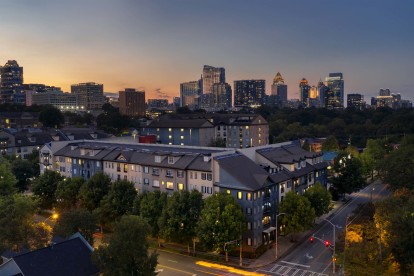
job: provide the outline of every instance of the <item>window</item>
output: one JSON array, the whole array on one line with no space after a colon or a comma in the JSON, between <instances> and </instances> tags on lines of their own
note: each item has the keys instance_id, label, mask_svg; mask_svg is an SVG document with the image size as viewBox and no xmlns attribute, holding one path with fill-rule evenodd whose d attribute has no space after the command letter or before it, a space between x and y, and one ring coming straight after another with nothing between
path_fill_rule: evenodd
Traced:
<instances>
[{"instance_id":1,"label":"window","mask_svg":"<svg viewBox=\"0 0 414 276\"><path fill-rule=\"evenodd\" d=\"M246 193L246 200L251 201L252 197L251 199L251 193Z\"/></svg>"},{"instance_id":2,"label":"window","mask_svg":"<svg viewBox=\"0 0 414 276\"><path fill-rule=\"evenodd\" d=\"M228 193L226 194L231 194L231 191L229 190L225 191Z\"/></svg>"},{"instance_id":3,"label":"window","mask_svg":"<svg viewBox=\"0 0 414 276\"><path fill-rule=\"evenodd\" d=\"M202 180L206 180L206 173L201 173L201 178Z\"/></svg>"},{"instance_id":4,"label":"window","mask_svg":"<svg viewBox=\"0 0 414 276\"><path fill-rule=\"evenodd\" d=\"M247 222L247 229L250 230L251 230L251 222Z\"/></svg>"},{"instance_id":5,"label":"window","mask_svg":"<svg viewBox=\"0 0 414 276\"><path fill-rule=\"evenodd\" d=\"M173 130L170 128L167 130L170 132Z\"/></svg>"},{"instance_id":6,"label":"window","mask_svg":"<svg viewBox=\"0 0 414 276\"><path fill-rule=\"evenodd\" d=\"M160 185L159 180L153 180L153 187L160 187Z\"/></svg>"},{"instance_id":7,"label":"window","mask_svg":"<svg viewBox=\"0 0 414 276\"><path fill-rule=\"evenodd\" d=\"M251 240L252 242L251 238L247 238L247 245L251 246L252 245Z\"/></svg>"},{"instance_id":8,"label":"window","mask_svg":"<svg viewBox=\"0 0 414 276\"><path fill-rule=\"evenodd\" d=\"M243 197L243 193L239 191L240 192L237 192L238 199L242 199Z\"/></svg>"},{"instance_id":9,"label":"window","mask_svg":"<svg viewBox=\"0 0 414 276\"><path fill-rule=\"evenodd\" d=\"M100 165L100 161L96 161L96 167L98 167L99 169Z\"/></svg>"},{"instance_id":10,"label":"window","mask_svg":"<svg viewBox=\"0 0 414 276\"><path fill-rule=\"evenodd\" d=\"M135 165L131 165L131 171L135 171Z\"/></svg>"},{"instance_id":11,"label":"window","mask_svg":"<svg viewBox=\"0 0 414 276\"><path fill-rule=\"evenodd\" d=\"M178 188L179 190L183 190L184 188L184 184L182 183L178 183Z\"/></svg>"},{"instance_id":12,"label":"window","mask_svg":"<svg viewBox=\"0 0 414 276\"><path fill-rule=\"evenodd\" d=\"M193 172L190 172L190 179L193 179Z\"/></svg>"},{"instance_id":13,"label":"window","mask_svg":"<svg viewBox=\"0 0 414 276\"><path fill-rule=\"evenodd\" d=\"M76 164L77 163L77 159L74 158L73 160L73 164Z\"/></svg>"},{"instance_id":14,"label":"window","mask_svg":"<svg viewBox=\"0 0 414 276\"><path fill-rule=\"evenodd\" d=\"M205 186L201 186L201 193L206 193L206 187Z\"/></svg>"},{"instance_id":15,"label":"window","mask_svg":"<svg viewBox=\"0 0 414 276\"><path fill-rule=\"evenodd\" d=\"M281 193L284 193L285 189L285 185L283 183L281 186Z\"/></svg>"},{"instance_id":16,"label":"window","mask_svg":"<svg viewBox=\"0 0 414 276\"><path fill-rule=\"evenodd\" d=\"M144 173L149 173L149 167L146 167L145 165L144 169Z\"/></svg>"},{"instance_id":17,"label":"window","mask_svg":"<svg viewBox=\"0 0 414 276\"><path fill-rule=\"evenodd\" d=\"M194 172L194 179L197 179L198 175L198 173L196 172Z\"/></svg>"},{"instance_id":18,"label":"window","mask_svg":"<svg viewBox=\"0 0 414 276\"><path fill-rule=\"evenodd\" d=\"M119 162L117 165L117 172L120 172L121 171Z\"/></svg>"},{"instance_id":19,"label":"window","mask_svg":"<svg viewBox=\"0 0 414 276\"><path fill-rule=\"evenodd\" d=\"M155 162L157 163L161 163L161 156L155 156Z\"/></svg>"},{"instance_id":20,"label":"window","mask_svg":"<svg viewBox=\"0 0 414 276\"><path fill-rule=\"evenodd\" d=\"M174 189L174 186L173 182L168 182L167 180L166 184L166 188L169 189Z\"/></svg>"},{"instance_id":21,"label":"window","mask_svg":"<svg viewBox=\"0 0 414 276\"><path fill-rule=\"evenodd\" d=\"M177 170L177 177L182 178L184 177L184 171L179 170L178 172Z\"/></svg>"},{"instance_id":22,"label":"window","mask_svg":"<svg viewBox=\"0 0 414 276\"><path fill-rule=\"evenodd\" d=\"M152 174L158 176L159 174L159 168L152 168Z\"/></svg>"},{"instance_id":23,"label":"window","mask_svg":"<svg viewBox=\"0 0 414 276\"><path fill-rule=\"evenodd\" d=\"M77 174L77 169L73 169L73 173L76 174Z\"/></svg>"},{"instance_id":24,"label":"window","mask_svg":"<svg viewBox=\"0 0 414 276\"><path fill-rule=\"evenodd\" d=\"M168 163L170 164L174 164L174 157L173 156L169 156L168 159Z\"/></svg>"},{"instance_id":25,"label":"window","mask_svg":"<svg viewBox=\"0 0 414 276\"><path fill-rule=\"evenodd\" d=\"M172 139L172 135L169 135L168 138L171 139Z\"/></svg>"},{"instance_id":26,"label":"window","mask_svg":"<svg viewBox=\"0 0 414 276\"><path fill-rule=\"evenodd\" d=\"M124 175L124 180L127 180L127 175Z\"/></svg>"},{"instance_id":27,"label":"window","mask_svg":"<svg viewBox=\"0 0 414 276\"><path fill-rule=\"evenodd\" d=\"M166 177L173 177L173 171L171 169L167 169L166 172Z\"/></svg>"},{"instance_id":28,"label":"window","mask_svg":"<svg viewBox=\"0 0 414 276\"><path fill-rule=\"evenodd\" d=\"M67 158L67 163L72 163L72 158Z\"/></svg>"},{"instance_id":29,"label":"window","mask_svg":"<svg viewBox=\"0 0 414 276\"><path fill-rule=\"evenodd\" d=\"M117 176L117 180L120 180L121 178L119 174Z\"/></svg>"},{"instance_id":30,"label":"window","mask_svg":"<svg viewBox=\"0 0 414 276\"><path fill-rule=\"evenodd\" d=\"M123 169L124 173L128 172L128 164L124 164L124 168Z\"/></svg>"},{"instance_id":31,"label":"window","mask_svg":"<svg viewBox=\"0 0 414 276\"><path fill-rule=\"evenodd\" d=\"M213 174L209 173L207 175L207 180L210 181L212 180L212 175Z\"/></svg>"},{"instance_id":32,"label":"window","mask_svg":"<svg viewBox=\"0 0 414 276\"><path fill-rule=\"evenodd\" d=\"M252 213L252 208L248 207L247 209L246 207L246 213L247 215L251 215Z\"/></svg>"},{"instance_id":33,"label":"window","mask_svg":"<svg viewBox=\"0 0 414 276\"><path fill-rule=\"evenodd\" d=\"M144 185L149 185L149 179L148 178L144 178Z\"/></svg>"},{"instance_id":34,"label":"window","mask_svg":"<svg viewBox=\"0 0 414 276\"><path fill-rule=\"evenodd\" d=\"M182 127L180 131L183 132L184 132L184 129Z\"/></svg>"}]
</instances>

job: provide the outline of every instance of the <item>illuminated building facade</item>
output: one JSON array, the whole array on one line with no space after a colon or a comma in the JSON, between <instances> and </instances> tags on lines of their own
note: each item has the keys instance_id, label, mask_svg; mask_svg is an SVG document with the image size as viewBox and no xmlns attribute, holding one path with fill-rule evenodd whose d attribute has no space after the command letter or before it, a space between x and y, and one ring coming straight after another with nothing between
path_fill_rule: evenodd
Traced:
<instances>
[{"instance_id":1,"label":"illuminated building facade","mask_svg":"<svg viewBox=\"0 0 414 276\"><path fill-rule=\"evenodd\" d=\"M276 103L279 107L283 107L287 106L288 96L287 98L288 93L286 84L284 84L284 80L279 71L276 75L271 86L271 97L276 97Z\"/></svg>"},{"instance_id":2,"label":"illuminated building facade","mask_svg":"<svg viewBox=\"0 0 414 276\"><path fill-rule=\"evenodd\" d=\"M218 110L227 110L231 108L232 106L232 91L231 86L227 83L214 83L212 87L212 94L211 92L213 104L213 109Z\"/></svg>"},{"instance_id":3,"label":"illuminated building facade","mask_svg":"<svg viewBox=\"0 0 414 276\"><path fill-rule=\"evenodd\" d=\"M329 109L343 108L344 106L344 83L343 74L341 73L330 73L328 78L327 76L326 81L326 85L329 89L329 92L327 94L327 103L326 107Z\"/></svg>"},{"instance_id":4,"label":"illuminated building facade","mask_svg":"<svg viewBox=\"0 0 414 276\"><path fill-rule=\"evenodd\" d=\"M145 116L145 110L146 112L145 103L145 91L136 91L135 89L131 88L127 88L123 91L119 91L119 109L121 114L123 115L137 117L141 117Z\"/></svg>"},{"instance_id":5,"label":"illuminated building facade","mask_svg":"<svg viewBox=\"0 0 414 276\"><path fill-rule=\"evenodd\" d=\"M202 91L202 85L203 83L201 78L200 80L196 81L185 82L180 84L180 105L181 107L186 106L193 110L194 109L198 109L200 106L200 102Z\"/></svg>"},{"instance_id":6,"label":"illuminated building facade","mask_svg":"<svg viewBox=\"0 0 414 276\"><path fill-rule=\"evenodd\" d=\"M99 84L92 82L82 83L71 85L71 93L77 96L78 100L78 105L85 107L86 111L95 110L100 110L105 103L106 99L103 93L103 84Z\"/></svg>"},{"instance_id":7,"label":"illuminated building facade","mask_svg":"<svg viewBox=\"0 0 414 276\"><path fill-rule=\"evenodd\" d=\"M303 107L307 107L309 98L309 92L311 87L310 87L308 82L306 78L302 78L299 84L300 100L300 105Z\"/></svg>"},{"instance_id":8,"label":"illuminated building facade","mask_svg":"<svg viewBox=\"0 0 414 276\"><path fill-rule=\"evenodd\" d=\"M63 112L70 111L68 112L86 111L85 107L78 104L78 96L71 93L64 93L60 91L56 91L38 92L28 91L26 97L28 107L30 102L31 105L51 105L59 109Z\"/></svg>"},{"instance_id":9,"label":"illuminated building facade","mask_svg":"<svg viewBox=\"0 0 414 276\"><path fill-rule=\"evenodd\" d=\"M204 65L203 69L202 80L202 88L201 107L208 110L208 109L216 107L214 105L214 98L212 94L213 85L217 83L224 83L226 82L225 77L225 69L221 67L215 67L207 65Z\"/></svg>"},{"instance_id":10,"label":"illuminated building facade","mask_svg":"<svg viewBox=\"0 0 414 276\"><path fill-rule=\"evenodd\" d=\"M234 83L234 106L239 108L248 107L260 106L260 105L264 104L265 98L265 84L266 86L265 80L235 80Z\"/></svg>"},{"instance_id":11,"label":"illuminated building facade","mask_svg":"<svg viewBox=\"0 0 414 276\"><path fill-rule=\"evenodd\" d=\"M347 97L347 108L351 108L359 110L361 110L365 109L366 105L365 101L364 100L364 96L360 94L355 93L353 94L348 94Z\"/></svg>"},{"instance_id":12,"label":"illuminated building facade","mask_svg":"<svg viewBox=\"0 0 414 276\"><path fill-rule=\"evenodd\" d=\"M25 100L23 90L23 68L18 65L17 61L13 60L9 60L4 66L0 67L0 104L5 103L11 103L24 104Z\"/></svg>"}]
</instances>

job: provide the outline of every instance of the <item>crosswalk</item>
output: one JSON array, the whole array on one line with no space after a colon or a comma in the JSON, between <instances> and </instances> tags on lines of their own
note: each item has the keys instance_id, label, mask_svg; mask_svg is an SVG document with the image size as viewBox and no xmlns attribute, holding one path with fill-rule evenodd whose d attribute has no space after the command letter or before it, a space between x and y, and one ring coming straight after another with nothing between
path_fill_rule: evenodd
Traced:
<instances>
[{"instance_id":1,"label":"crosswalk","mask_svg":"<svg viewBox=\"0 0 414 276\"><path fill-rule=\"evenodd\" d=\"M329 276L326 274L324 274L308 270L305 269L307 268L300 268L284 265L276 264L272 267L268 268L262 268L257 270L257 272L262 272L266 274L273 275L294 276Z\"/></svg>"}]
</instances>

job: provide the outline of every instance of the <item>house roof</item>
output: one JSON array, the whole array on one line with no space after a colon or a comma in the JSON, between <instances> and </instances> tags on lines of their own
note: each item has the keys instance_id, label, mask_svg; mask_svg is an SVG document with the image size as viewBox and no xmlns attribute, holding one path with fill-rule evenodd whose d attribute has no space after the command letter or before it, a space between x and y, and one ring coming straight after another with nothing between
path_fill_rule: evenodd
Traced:
<instances>
[{"instance_id":1,"label":"house roof","mask_svg":"<svg viewBox=\"0 0 414 276\"><path fill-rule=\"evenodd\" d=\"M266 184L266 180L269 176L267 172L262 168L255 163L251 159L241 154L237 153L233 154L221 156L215 158L219 164L221 169L225 171L232 178L237 181L232 180L226 183L221 177L220 182L220 186L224 188L230 188L246 190L254 191L262 188Z\"/></svg>"},{"instance_id":2,"label":"house roof","mask_svg":"<svg viewBox=\"0 0 414 276\"><path fill-rule=\"evenodd\" d=\"M185 116L181 116L174 114L167 114L153 120L148 126L150 128L172 128L170 127L179 128L213 128L214 126L212 123L205 118L190 118Z\"/></svg>"},{"instance_id":3,"label":"house roof","mask_svg":"<svg viewBox=\"0 0 414 276\"><path fill-rule=\"evenodd\" d=\"M50 246L26 253L13 257L13 259L24 275L39 276L57 275L64 276L70 276L75 275L80 276L85 275L94 275L99 273L99 269L91 261L91 251L90 246L85 243L79 236Z\"/></svg>"},{"instance_id":4,"label":"house roof","mask_svg":"<svg viewBox=\"0 0 414 276\"><path fill-rule=\"evenodd\" d=\"M288 145L275 148L270 147L257 150L257 152L269 160L276 164L290 164L304 160L308 158L314 158L319 156L322 154L313 152L309 152L303 149L299 145L291 144L293 145Z\"/></svg>"}]
</instances>

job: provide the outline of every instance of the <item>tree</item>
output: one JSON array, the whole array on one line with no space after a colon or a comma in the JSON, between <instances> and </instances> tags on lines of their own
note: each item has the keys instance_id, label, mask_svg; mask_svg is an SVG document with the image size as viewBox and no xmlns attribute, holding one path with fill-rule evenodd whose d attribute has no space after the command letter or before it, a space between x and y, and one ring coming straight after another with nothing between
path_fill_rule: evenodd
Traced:
<instances>
[{"instance_id":1,"label":"tree","mask_svg":"<svg viewBox=\"0 0 414 276\"><path fill-rule=\"evenodd\" d=\"M240 226L245 226L245 218L241 207L233 196L223 193L218 193L205 199L203 208L201 212L201 216L197 226L197 235L199 238L201 243L209 250L222 250L225 243L229 241L241 239L240 238L244 229Z\"/></svg>"},{"instance_id":2,"label":"tree","mask_svg":"<svg viewBox=\"0 0 414 276\"><path fill-rule=\"evenodd\" d=\"M61 211L73 209L77 207L78 203L78 197L80 189L85 182L84 178L78 177L68 178L64 179L58 183L57 188L55 194L57 201L56 207Z\"/></svg>"},{"instance_id":3,"label":"tree","mask_svg":"<svg viewBox=\"0 0 414 276\"><path fill-rule=\"evenodd\" d=\"M150 232L150 228L146 221L136 216L124 216L115 226L113 234L109 238L107 246L99 246L99 248L93 252L92 259L100 269L101 273L111 275L132 275L136 276L140 275L145 276L157 275L155 269L158 263L158 254L155 252L149 254L147 236Z\"/></svg>"},{"instance_id":4,"label":"tree","mask_svg":"<svg viewBox=\"0 0 414 276\"><path fill-rule=\"evenodd\" d=\"M33 166L28 160L18 159L17 159L12 162L12 171L15 176L17 180L17 187L20 191L24 191L26 190L29 183L29 178L33 178L35 174Z\"/></svg>"},{"instance_id":5,"label":"tree","mask_svg":"<svg viewBox=\"0 0 414 276\"><path fill-rule=\"evenodd\" d=\"M64 117L60 110L52 106L48 106L40 112L39 117L39 121L46 127L58 128L62 125L64 124Z\"/></svg>"},{"instance_id":6,"label":"tree","mask_svg":"<svg viewBox=\"0 0 414 276\"><path fill-rule=\"evenodd\" d=\"M138 215L144 219L148 222L151 228L151 236L159 239L160 230L159 221L164 209L166 208L168 195L167 193L157 190L149 193L143 193L138 195L134 201L134 204L132 214Z\"/></svg>"},{"instance_id":7,"label":"tree","mask_svg":"<svg viewBox=\"0 0 414 276\"><path fill-rule=\"evenodd\" d=\"M123 215L132 210L133 203L137 193L133 183L129 181L125 180L118 180L113 183L107 195L103 198L97 211L99 217L101 222L105 223L109 223L114 221Z\"/></svg>"},{"instance_id":8,"label":"tree","mask_svg":"<svg viewBox=\"0 0 414 276\"><path fill-rule=\"evenodd\" d=\"M89 180L82 185L79 196L81 203L81 205L91 211L98 208L102 199L107 195L110 189L111 181L108 175L107 175L102 172L98 172L93 175Z\"/></svg>"},{"instance_id":9,"label":"tree","mask_svg":"<svg viewBox=\"0 0 414 276\"><path fill-rule=\"evenodd\" d=\"M332 208L332 203L331 205L332 198L331 194L319 183L317 183L308 189L307 189L304 195L309 201L310 202L312 207L315 211L315 215L318 217L329 212Z\"/></svg>"},{"instance_id":10,"label":"tree","mask_svg":"<svg viewBox=\"0 0 414 276\"><path fill-rule=\"evenodd\" d=\"M33 228L33 216L37 207L37 202L32 199L32 198L16 194L16 195L0 197L0 252L2 252L6 249L11 249L18 252L25 247L29 247L29 241Z\"/></svg>"},{"instance_id":11,"label":"tree","mask_svg":"<svg viewBox=\"0 0 414 276\"><path fill-rule=\"evenodd\" d=\"M159 224L162 232L162 236L169 240L181 243L187 243L189 252L191 240L192 242L196 235L196 222L199 220L202 208L202 194L196 190L190 191L192 192L186 191L174 192L172 196L168 198L167 207L163 211Z\"/></svg>"},{"instance_id":12,"label":"tree","mask_svg":"<svg viewBox=\"0 0 414 276\"><path fill-rule=\"evenodd\" d=\"M217 139L212 139L208 146L213 147L221 147L225 148L226 146L226 141L222 138L215 138Z\"/></svg>"},{"instance_id":13,"label":"tree","mask_svg":"<svg viewBox=\"0 0 414 276\"><path fill-rule=\"evenodd\" d=\"M291 234L291 240L296 241L295 234L306 230L310 228L313 224L315 217L315 211L312 207L310 201L305 197L297 194L293 191L289 191L286 195L283 201L281 202L279 210L281 213L285 213L287 215L282 216L282 225L284 225L285 232L288 234Z\"/></svg>"},{"instance_id":14,"label":"tree","mask_svg":"<svg viewBox=\"0 0 414 276\"><path fill-rule=\"evenodd\" d=\"M65 237L69 237L75 233L80 232L91 245L94 242L93 235L96 229L97 219L95 215L91 212L85 209L77 209L64 212L60 215L54 227L53 231L55 235L59 235Z\"/></svg>"},{"instance_id":15,"label":"tree","mask_svg":"<svg viewBox=\"0 0 414 276\"><path fill-rule=\"evenodd\" d=\"M367 174L371 175L372 180L374 176L374 170L377 170L380 163L384 158L386 151L383 145L384 142L380 140L369 139L367 142L366 148L364 150L360 155L360 157L364 170Z\"/></svg>"},{"instance_id":16,"label":"tree","mask_svg":"<svg viewBox=\"0 0 414 276\"><path fill-rule=\"evenodd\" d=\"M414 189L414 145L410 143L409 145L403 146L399 149L392 152L381 162L380 167L380 172L383 179L390 187L394 191L398 189L405 188L412 190Z\"/></svg>"},{"instance_id":17,"label":"tree","mask_svg":"<svg viewBox=\"0 0 414 276\"><path fill-rule=\"evenodd\" d=\"M324 141L322 145L322 149L324 152L333 151L338 151L339 149L339 143L335 136L331 135L330 136L329 135L325 141Z\"/></svg>"},{"instance_id":18,"label":"tree","mask_svg":"<svg viewBox=\"0 0 414 276\"><path fill-rule=\"evenodd\" d=\"M40 200L40 208L51 209L55 205L56 201L56 195L55 195L58 183L63 180L63 177L56 171L47 170L33 182L32 190L34 195L38 196Z\"/></svg>"},{"instance_id":19,"label":"tree","mask_svg":"<svg viewBox=\"0 0 414 276\"><path fill-rule=\"evenodd\" d=\"M332 179L333 187L338 194L343 195L352 193L358 191L365 186L366 182L362 174L362 168L361 161L350 154L344 153L346 152L341 152L334 160L334 164L333 168L335 173L334 174L334 178Z\"/></svg>"},{"instance_id":20,"label":"tree","mask_svg":"<svg viewBox=\"0 0 414 276\"><path fill-rule=\"evenodd\" d=\"M1 157L0 158L0 197L3 196L9 196L17 192L17 188L16 187L17 181L15 177L12 173L11 167L9 162L5 159Z\"/></svg>"}]
</instances>

